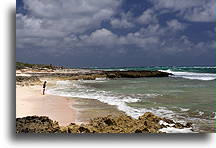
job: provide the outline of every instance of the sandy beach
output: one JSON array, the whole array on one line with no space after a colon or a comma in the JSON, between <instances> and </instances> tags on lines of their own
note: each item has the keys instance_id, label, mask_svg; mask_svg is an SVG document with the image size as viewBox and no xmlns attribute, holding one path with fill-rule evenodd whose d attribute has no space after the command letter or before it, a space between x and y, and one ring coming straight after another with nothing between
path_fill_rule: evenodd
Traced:
<instances>
[{"instance_id":1,"label":"sandy beach","mask_svg":"<svg viewBox=\"0 0 216 148\"><path fill-rule=\"evenodd\" d=\"M166 77L170 74L157 71L112 71L106 72L94 71L84 72L80 70L73 71L72 73L67 72L57 73L50 73L49 71L41 73L38 73L27 68L28 72L17 72L18 76L16 78L16 121L17 133L22 132L57 132L80 133L135 133L140 132L155 133L166 132L168 126L172 128L171 132L190 132L192 128L190 121L184 124L176 123L172 120L157 116L145 110L143 113L139 113L139 108L133 109L134 104L130 104L131 99L134 101L130 96L126 96L115 94L110 94L105 91L97 90L102 82L113 82L112 89L118 86L116 82L119 84L123 83L125 79L118 79L120 78L155 77ZM42 86L45 81L47 82L45 95L42 95ZM127 116L131 113L135 113L137 117ZM108 79L112 79L114 78L119 78L114 81L107 81ZM82 87L81 83L86 83L87 86ZM67 95L68 91L74 95ZM97 83L89 83L89 82L99 81ZM64 93L66 87L68 90ZM164 121L165 125L160 122ZM91 85L90 89L87 85ZM94 86L97 88L93 90ZM173 124L168 124L167 122L171 123ZM123 85L127 86L128 84Z\"/></svg>"},{"instance_id":2,"label":"sandy beach","mask_svg":"<svg viewBox=\"0 0 216 148\"><path fill-rule=\"evenodd\" d=\"M110 114L115 115L125 114L118 110L116 106L106 104L94 99L86 99L66 97L48 94L42 95L42 85L26 85L22 86L20 85L16 85L16 118L24 117L29 116L46 116L53 120L58 122L60 126L65 126L71 123L81 124L82 123L87 123L90 119L105 116ZM49 78L42 78L39 80L43 81L48 80L48 88L55 86L57 80Z\"/></svg>"},{"instance_id":3,"label":"sandy beach","mask_svg":"<svg viewBox=\"0 0 216 148\"><path fill-rule=\"evenodd\" d=\"M72 107L73 102L74 104L74 100L69 98L51 95L45 94L47 95L42 95L41 88L41 86L36 85L34 86L17 86L16 89L16 118L21 117L36 115L39 116L47 116L51 119L55 121L58 121L60 125L67 125L73 122L77 123L76 121L78 112L74 109Z\"/></svg>"}]
</instances>

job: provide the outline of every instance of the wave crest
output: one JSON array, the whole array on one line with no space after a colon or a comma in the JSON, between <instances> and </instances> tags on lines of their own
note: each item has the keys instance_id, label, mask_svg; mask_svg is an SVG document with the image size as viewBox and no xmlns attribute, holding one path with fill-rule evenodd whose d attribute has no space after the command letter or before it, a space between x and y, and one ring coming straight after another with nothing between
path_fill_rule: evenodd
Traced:
<instances>
[{"instance_id":1,"label":"wave crest","mask_svg":"<svg viewBox=\"0 0 216 148\"><path fill-rule=\"evenodd\" d=\"M187 79L196 80L207 80L205 81L210 80L215 80L216 78L216 74L208 73L203 73L187 72L183 72L173 71L169 69L167 70L160 70L158 71L171 73L173 74L172 77L178 77Z\"/></svg>"}]
</instances>

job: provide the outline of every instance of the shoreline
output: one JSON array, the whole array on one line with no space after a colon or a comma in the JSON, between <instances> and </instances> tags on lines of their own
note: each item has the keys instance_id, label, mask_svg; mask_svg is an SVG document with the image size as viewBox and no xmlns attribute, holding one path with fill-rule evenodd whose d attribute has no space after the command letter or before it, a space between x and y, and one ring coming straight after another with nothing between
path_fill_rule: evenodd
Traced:
<instances>
[{"instance_id":1,"label":"shoreline","mask_svg":"<svg viewBox=\"0 0 216 148\"><path fill-rule=\"evenodd\" d=\"M148 112L144 114L137 119L131 117L127 115L122 111L118 111L117 106L106 104L94 99L90 99L72 98L53 95L46 94L44 95L41 94L41 86L37 85L32 86L16 86L17 93L16 110L16 132L19 133L87 133L186 133L193 133L192 123L187 123L184 125L169 119L160 117Z\"/></svg>"},{"instance_id":2,"label":"shoreline","mask_svg":"<svg viewBox=\"0 0 216 148\"><path fill-rule=\"evenodd\" d=\"M46 74L43 73L41 74L33 72L18 72L16 79L16 118L20 121L16 123L22 128L26 126L29 128L29 126L26 120L33 119L30 123L35 124L38 119L40 124L45 116L45 120L55 122L57 121L58 126L66 127L72 125L81 126L86 125L86 126L90 125L93 126L91 122L94 121L99 125L104 124L96 121L99 119L116 120L117 124L121 120L121 124L125 121L124 129L121 130L127 130L127 122L121 118L125 118L129 120L128 122L132 122L136 123L139 122L144 123L141 120L132 118L128 116L122 111L118 110L117 106L101 102L95 99L85 99L70 97L66 97L48 94L42 95L42 81L48 81L47 87L51 87L55 86L57 81L72 80L74 81L82 79L85 80L94 80L99 77L99 78L104 77L104 73L101 75L97 73L90 71L82 73L78 71L73 70L73 73L67 72L69 73L61 73L61 74L53 72L51 73L47 72ZM166 73L146 71L127 71L121 72L111 71L106 73L105 77L110 79L121 78L128 78L151 77L166 77L170 74ZM146 129L151 133L160 132L160 129L169 127L175 129L181 129L183 133L184 129L181 128L190 128L192 131L191 123L184 125L165 118L158 117L150 113L154 117L158 120L153 122L154 127L155 125L154 132L148 130L152 127L145 124L145 129L136 129L140 132L145 132ZM159 120L167 121L173 124L160 124ZM135 127L131 125L131 132L135 132L134 129ZM116 132L112 129L108 129L112 132ZM146 118L146 122L150 122ZM104 129L100 127L101 128L99 132ZM24 75L28 73L28 76ZM111 114L112 118L109 118Z\"/></svg>"},{"instance_id":3,"label":"shoreline","mask_svg":"<svg viewBox=\"0 0 216 148\"><path fill-rule=\"evenodd\" d=\"M55 95L48 94L42 95L42 86L38 85L28 86L24 86L16 85L16 118L20 118L28 116L48 116L51 120L56 121L62 126L65 126L71 123L75 123L79 125L83 123L87 123L93 118L101 117L109 115L122 115L126 113L118 110L116 106L107 104L94 99L84 99L78 98L66 97ZM52 87L56 81L52 79L49 80L50 83L49 86Z\"/></svg>"},{"instance_id":4,"label":"shoreline","mask_svg":"<svg viewBox=\"0 0 216 148\"><path fill-rule=\"evenodd\" d=\"M74 103L74 100L66 97L57 96L48 94L42 95L41 91L40 86L36 85L34 86L16 86L16 118L28 116L35 116L33 115L42 116L47 116L51 119L59 122L60 125L67 125L73 122L78 123L76 120L77 120L78 113L76 109L72 108L72 104Z\"/></svg>"}]
</instances>

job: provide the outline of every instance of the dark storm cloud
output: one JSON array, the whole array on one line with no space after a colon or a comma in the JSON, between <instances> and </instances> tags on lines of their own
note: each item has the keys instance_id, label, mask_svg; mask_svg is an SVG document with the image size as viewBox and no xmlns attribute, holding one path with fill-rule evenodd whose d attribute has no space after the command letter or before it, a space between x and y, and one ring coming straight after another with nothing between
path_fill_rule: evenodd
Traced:
<instances>
[{"instance_id":1,"label":"dark storm cloud","mask_svg":"<svg viewBox=\"0 0 216 148\"><path fill-rule=\"evenodd\" d=\"M213 21L215 18L215 5L212 0L184 0L180 1L174 0L150 0L146 2L136 1L132 2L121 0L61 0L25 0L18 1L16 18L17 60L36 63L49 63L79 67L88 66L133 66L176 65L214 65L215 56L214 45L214 28ZM196 27L199 31L195 31Z\"/></svg>"}]
</instances>

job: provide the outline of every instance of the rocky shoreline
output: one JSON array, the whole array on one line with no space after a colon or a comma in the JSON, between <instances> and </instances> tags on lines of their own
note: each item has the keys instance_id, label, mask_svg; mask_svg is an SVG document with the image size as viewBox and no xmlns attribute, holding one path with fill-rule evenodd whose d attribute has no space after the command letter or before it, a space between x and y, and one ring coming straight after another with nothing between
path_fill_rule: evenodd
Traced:
<instances>
[{"instance_id":1,"label":"rocky shoreline","mask_svg":"<svg viewBox=\"0 0 216 148\"><path fill-rule=\"evenodd\" d=\"M59 126L58 122L52 120L45 116L29 116L21 118L17 118L16 121L16 133L163 133L162 129L169 128L183 129L186 128L190 129L192 132L192 123L188 123L184 125L180 123L177 123L172 120L164 118L159 117L149 112L148 112L141 116L137 119L132 118L126 115L114 116L109 115L105 117L101 117L95 118L89 121L89 123L85 124L78 125L74 123L72 123L67 126Z\"/></svg>"},{"instance_id":2,"label":"rocky shoreline","mask_svg":"<svg viewBox=\"0 0 216 148\"><path fill-rule=\"evenodd\" d=\"M83 124L79 125L72 123L67 126L60 126L57 122L50 119L46 116L29 116L16 119L16 133L162 133L165 131L162 129L171 128L181 129L188 128L192 132L192 123L188 123L184 125L180 123L177 123L169 119L159 117L149 112L148 112L136 119L130 117L124 114L118 115L117 116L111 115L90 119L87 124ZM34 67L35 65L32 66L35 68L27 68L22 66L24 65L20 65L19 69L17 69L16 74L16 84L21 86L40 85L42 84L42 80L47 78L57 80L94 80L98 78L118 79L121 78L130 78L153 77L167 77L173 74L157 71L148 71L144 70L140 71L131 71L133 70L125 71L101 71L97 70L77 69L63 69L65 68L57 69L45 69L40 67L40 69Z\"/></svg>"},{"instance_id":3,"label":"rocky shoreline","mask_svg":"<svg viewBox=\"0 0 216 148\"><path fill-rule=\"evenodd\" d=\"M45 77L67 77L73 79L73 77L80 76L86 77L87 80L88 78L88 76L94 78L100 77L113 78L133 78L150 77L167 77L173 74L165 72L157 71L146 71L148 70L136 71L132 70L126 71L99 71L89 70L91 71L79 72L75 73L71 71L72 72L63 72L65 71L59 72L26 72L25 74L30 76ZM90 77L89 79L91 79Z\"/></svg>"},{"instance_id":4,"label":"rocky shoreline","mask_svg":"<svg viewBox=\"0 0 216 148\"><path fill-rule=\"evenodd\" d=\"M33 71L29 72L17 72L16 81L18 85L24 85L28 83L29 83L32 85L37 84L41 84L41 82L39 78L50 78L62 80L94 80L97 78L106 78L110 79L125 78L133 78L152 77L167 77L173 74L157 71L148 71L144 70L140 71L131 71L133 70L127 71L104 71L88 70L83 70L85 71L79 70L78 69L76 73L73 69L65 71L65 70L53 72L37 72ZM24 75L20 74L23 73Z\"/></svg>"}]
</instances>

